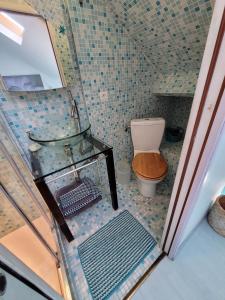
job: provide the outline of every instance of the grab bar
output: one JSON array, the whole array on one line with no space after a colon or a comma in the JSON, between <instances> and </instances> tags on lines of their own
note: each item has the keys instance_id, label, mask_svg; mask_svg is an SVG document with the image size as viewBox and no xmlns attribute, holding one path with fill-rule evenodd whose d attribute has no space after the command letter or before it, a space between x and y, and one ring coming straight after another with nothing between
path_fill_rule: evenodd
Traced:
<instances>
[{"instance_id":1,"label":"grab bar","mask_svg":"<svg viewBox=\"0 0 225 300\"><path fill-rule=\"evenodd\" d=\"M104 157L97 159L91 162L86 164L74 169L67 172L54 178L47 180L46 183L47 184L59 179L64 177L68 175L78 171L89 166L94 164L100 161L105 159L106 157L105 155Z\"/></svg>"}]
</instances>

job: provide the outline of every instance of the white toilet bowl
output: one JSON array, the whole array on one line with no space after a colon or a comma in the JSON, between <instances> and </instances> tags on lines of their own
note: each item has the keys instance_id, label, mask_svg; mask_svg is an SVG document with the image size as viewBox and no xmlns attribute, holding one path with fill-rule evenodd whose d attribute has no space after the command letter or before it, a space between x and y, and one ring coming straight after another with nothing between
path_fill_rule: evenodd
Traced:
<instances>
[{"instance_id":1,"label":"white toilet bowl","mask_svg":"<svg viewBox=\"0 0 225 300\"><path fill-rule=\"evenodd\" d=\"M160 153L151 152L149 153L138 153L134 158L132 162L132 166L137 178L138 186L141 194L146 197L154 197L155 195L156 188L156 184L162 181L165 177L167 173L168 167L167 163L163 157Z\"/></svg>"},{"instance_id":2,"label":"white toilet bowl","mask_svg":"<svg viewBox=\"0 0 225 300\"><path fill-rule=\"evenodd\" d=\"M156 193L156 185L160 182L165 178L165 176L163 177L159 180L151 180L142 178L136 174L137 182L140 193L145 197L154 197Z\"/></svg>"},{"instance_id":3,"label":"white toilet bowl","mask_svg":"<svg viewBox=\"0 0 225 300\"><path fill-rule=\"evenodd\" d=\"M165 127L165 120L162 118L147 118L143 119L136 119L131 121L131 133L134 150L134 157L132 162L132 166L137 178L138 186L141 194L146 197L154 197L156 189L156 184L162 181L165 177L168 171L168 167L167 163L161 154L159 150L163 135Z\"/></svg>"}]
</instances>

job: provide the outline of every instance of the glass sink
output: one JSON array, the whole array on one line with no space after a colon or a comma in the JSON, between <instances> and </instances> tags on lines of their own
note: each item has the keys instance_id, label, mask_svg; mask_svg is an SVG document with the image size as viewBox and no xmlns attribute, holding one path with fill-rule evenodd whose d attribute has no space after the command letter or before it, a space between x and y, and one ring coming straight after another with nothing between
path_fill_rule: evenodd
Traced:
<instances>
[{"instance_id":1,"label":"glass sink","mask_svg":"<svg viewBox=\"0 0 225 300\"><path fill-rule=\"evenodd\" d=\"M71 168L72 165L82 164L84 162L90 159L92 159L109 150L113 148L112 147L95 138L87 131L85 134L80 134L81 142L75 145L69 144L62 146L48 147L42 146L36 151L30 151L31 166L32 172L35 179L47 177L53 174L61 171L67 168Z\"/></svg>"},{"instance_id":2,"label":"glass sink","mask_svg":"<svg viewBox=\"0 0 225 300\"><path fill-rule=\"evenodd\" d=\"M72 165L76 162L81 160L92 155L93 150L93 146L90 141L91 135L90 124L88 128L78 133L70 135L69 130L66 135L60 136L62 137L56 135L54 139L44 139L44 135L36 135L31 132L28 133L29 138L33 143L29 148L32 169L35 169L35 177L43 176L52 172L54 172L66 166ZM38 171L38 168L42 170ZM39 167L37 167L38 163Z\"/></svg>"},{"instance_id":3,"label":"glass sink","mask_svg":"<svg viewBox=\"0 0 225 300\"><path fill-rule=\"evenodd\" d=\"M43 146L62 146L69 145L74 146L80 143L83 139L85 135L90 135L90 130L91 126L90 123L86 129L81 131L75 130L75 128L69 127L67 127L65 131L62 130L58 131L50 136L46 132L45 130L40 130L37 132L28 132L28 136L30 140Z\"/></svg>"}]
</instances>

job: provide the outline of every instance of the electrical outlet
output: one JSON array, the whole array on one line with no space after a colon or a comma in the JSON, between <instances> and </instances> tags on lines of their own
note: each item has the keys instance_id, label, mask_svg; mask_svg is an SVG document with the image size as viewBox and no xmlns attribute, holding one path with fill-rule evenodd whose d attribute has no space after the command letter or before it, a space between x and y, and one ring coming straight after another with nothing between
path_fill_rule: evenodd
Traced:
<instances>
[{"instance_id":1,"label":"electrical outlet","mask_svg":"<svg viewBox=\"0 0 225 300\"><path fill-rule=\"evenodd\" d=\"M108 101L108 91L101 91L99 94L100 100L103 102Z\"/></svg>"}]
</instances>

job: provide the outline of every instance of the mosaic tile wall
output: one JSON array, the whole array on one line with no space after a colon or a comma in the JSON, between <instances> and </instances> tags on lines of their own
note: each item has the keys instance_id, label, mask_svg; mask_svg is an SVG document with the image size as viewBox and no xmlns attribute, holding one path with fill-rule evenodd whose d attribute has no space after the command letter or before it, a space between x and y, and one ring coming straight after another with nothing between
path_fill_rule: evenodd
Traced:
<instances>
[{"instance_id":1,"label":"mosaic tile wall","mask_svg":"<svg viewBox=\"0 0 225 300\"><path fill-rule=\"evenodd\" d=\"M192 104L193 98L189 97L185 97L165 96L157 96L157 99L159 107L163 107L165 109L162 112L161 116L165 118L166 122L166 126L171 127L181 126L184 130L186 129L189 116Z\"/></svg>"},{"instance_id":2,"label":"mosaic tile wall","mask_svg":"<svg viewBox=\"0 0 225 300\"><path fill-rule=\"evenodd\" d=\"M191 96L193 97L197 81L199 70L195 70L197 71L178 72L174 71L176 72L168 74L158 73L154 78L154 83L152 87L152 92L156 94L161 94L165 95L165 94L185 97L186 96Z\"/></svg>"},{"instance_id":3,"label":"mosaic tile wall","mask_svg":"<svg viewBox=\"0 0 225 300\"><path fill-rule=\"evenodd\" d=\"M84 1L82 7L79 3L79 1L69 0L69 12L73 31L83 87L90 121L93 133L114 146L116 160L123 158L130 158L132 150L129 132L125 132L126 127L132 118L147 116L155 104L154 97L151 97L149 82L149 64L138 48L127 35L125 30L114 16L112 11L108 8L107 1ZM99 95L101 91L107 91L109 99L102 101Z\"/></svg>"},{"instance_id":4,"label":"mosaic tile wall","mask_svg":"<svg viewBox=\"0 0 225 300\"><path fill-rule=\"evenodd\" d=\"M203 53L214 4L215 0L178 0L174 1L162 0L134 0L110 0L111 5L117 17L127 30L127 34L135 41L147 59L153 71L151 75L153 79L155 92L168 92L175 91L179 93L185 92L187 94L194 91ZM166 84L163 83L166 79ZM173 80L170 80L171 76Z\"/></svg>"},{"instance_id":5,"label":"mosaic tile wall","mask_svg":"<svg viewBox=\"0 0 225 300\"><path fill-rule=\"evenodd\" d=\"M61 0L54 1L32 0L27 0L37 11L53 23L58 34L57 39L58 51L65 68L65 74L69 83L75 85L71 88L73 96L79 104L82 120L88 121L86 114L86 106L92 127L92 132L113 146L116 161L124 158L130 160L132 156L132 145L129 131L124 131L132 118L166 116L168 112L168 106L162 104L152 93L192 94L195 85L193 72L198 72L212 10L213 1L200 0L196 1L140 1L106 1L102 0L96 1L88 0L84 1L82 6L78 0L67 0L67 5ZM61 130L70 124L71 120L69 117L71 100L66 89L32 93L0 94L0 105L11 128L22 147L26 152L29 142L25 132L32 129L38 131L39 127L44 126L50 134L56 130ZM101 101L99 93L107 91L109 99ZM105 178L105 174L102 170L102 177ZM188 45L195 45L189 49Z\"/></svg>"},{"instance_id":6,"label":"mosaic tile wall","mask_svg":"<svg viewBox=\"0 0 225 300\"><path fill-rule=\"evenodd\" d=\"M131 158L131 143L129 133L125 133L124 129L131 119L135 117L164 115L162 114L168 107L162 107L157 97L153 96L152 93L162 93L182 95L192 95L194 90L200 65L212 12L213 1L177 1L173 2L164 0L160 1L84 1L82 6L78 0L69 0L69 11L75 42L77 55L90 121L92 125L93 132L114 146L117 158ZM101 101L99 91L108 91L108 101Z\"/></svg>"}]
</instances>

